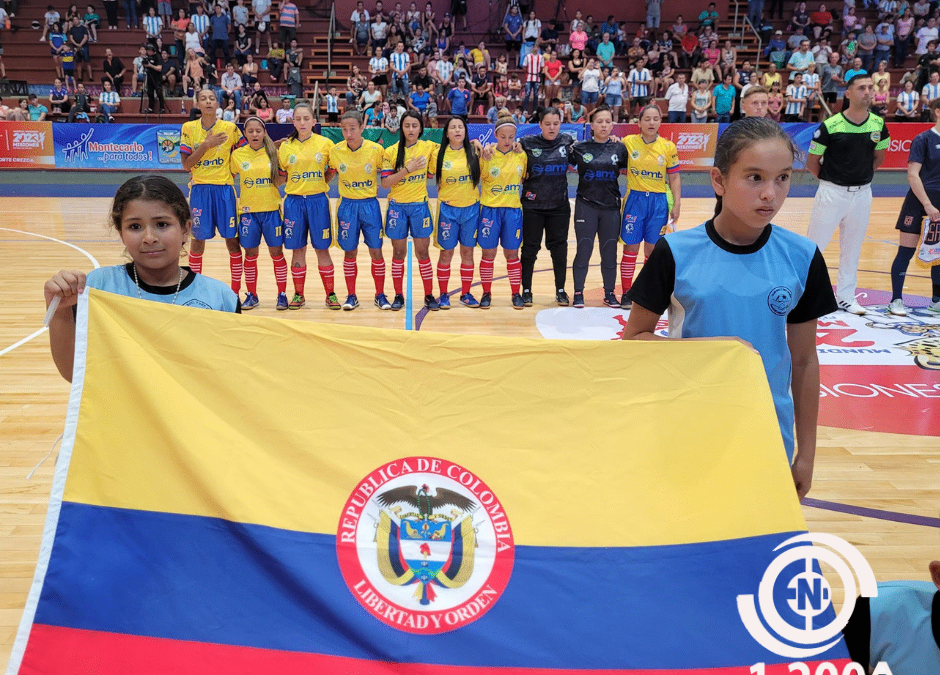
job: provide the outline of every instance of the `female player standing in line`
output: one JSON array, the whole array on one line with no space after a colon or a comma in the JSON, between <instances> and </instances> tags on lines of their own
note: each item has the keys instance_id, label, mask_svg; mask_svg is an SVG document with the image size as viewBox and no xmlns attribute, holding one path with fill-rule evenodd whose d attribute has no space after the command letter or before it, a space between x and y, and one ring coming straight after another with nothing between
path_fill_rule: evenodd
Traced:
<instances>
[{"instance_id":1,"label":"female player standing in line","mask_svg":"<svg viewBox=\"0 0 940 675\"><path fill-rule=\"evenodd\" d=\"M327 194L330 175L328 169L329 152L333 145L329 140L313 133L315 117L311 104L304 99L295 103L293 121L295 129L286 141L281 144L278 153L280 171L286 177L284 209L284 245L292 254L291 269L295 293L289 304L291 310L299 309L305 304L304 287L306 276L306 254L308 235L317 255L318 267L326 295L326 307L337 311L342 308L334 291L334 270L329 251L332 241L332 222Z\"/></svg>"},{"instance_id":2,"label":"female player standing in line","mask_svg":"<svg viewBox=\"0 0 940 675\"><path fill-rule=\"evenodd\" d=\"M361 232L370 254L372 275L375 286L374 304L382 310L390 310L391 306L384 292L386 267L382 251L382 220L377 191L384 150L381 145L363 138L364 121L361 113L354 109L349 109L341 117L340 124L344 139L330 150L328 165L340 175L338 181L340 200L337 212L338 229L337 240L344 253L344 271L348 296L343 305L344 310L350 311L359 306L355 286L358 273L357 252Z\"/></svg>"},{"instance_id":3,"label":"female player standing in line","mask_svg":"<svg viewBox=\"0 0 940 675\"><path fill-rule=\"evenodd\" d=\"M403 291L404 261L407 250L407 238L410 233L414 241L415 252L425 291L424 308L431 310L441 309L438 301L433 295L433 270L429 255L430 238L433 228L428 202L427 179L435 166L437 147L433 142L420 139L424 129L421 114L412 110L403 114L399 134L399 142L384 150L381 187L389 189L385 233L392 241L393 252L392 271L395 296L390 309L397 311L403 308L405 301Z\"/></svg>"},{"instance_id":4,"label":"female player standing in line","mask_svg":"<svg viewBox=\"0 0 940 675\"><path fill-rule=\"evenodd\" d=\"M278 188L281 182L276 148L266 131L266 125L260 118L252 116L247 119L244 126L244 134L249 144L234 151L230 161L231 174L238 177L240 197L238 203L240 241L245 250L245 277L247 293L242 305L242 310L249 310L258 306L259 300L257 293L257 262L262 235L269 250L273 263L278 293L276 303L276 310L288 310L286 290L287 264L283 254L284 233L280 209L281 200Z\"/></svg>"},{"instance_id":5,"label":"female player standing in line","mask_svg":"<svg viewBox=\"0 0 940 675\"><path fill-rule=\"evenodd\" d=\"M736 337L749 343L760 354L773 398L784 445L799 498L803 499L811 487L815 453L819 397L819 368L816 346L817 319L837 309L825 261L814 242L770 223L787 199L796 147L779 125L766 118L748 117L731 124L718 140L711 179L717 198L714 218L699 227L669 234L659 240L629 294L634 303L624 334L624 339L662 339L654 333L660 314L669 309L669 338ZM798 453L794 462L794 421Z\"/></svg>"},{"instance_id":6,"label":"female player standing in line","mask_svg":"<svg viewBox=\"0 0 940 675\"><path fill-rule=\"evenodd\" d=\"M519 258L519 248L522 240L523 214L520 198L527 160L525 154L513 150L516 127L510 115L500 115L494 127L498 145L481 162L481 204L478 237L478 243L482 250L480 276L483 293L478 307L488 309L491 304L491 290L494 262L498 244L502 245L507 264L507 271L512 292L512 305L514 309L523 309L525 305L520 289L522 268Z\"/></svg>"},{"instance_id":7,"label":"female player standing in line","mask_svg":"<svg viewBox=\"0 0 940 675\"><path fill-rule=\"evenodd\" d=\"M590 118L593 140L575 143L570 150L570 162L580 172L575 209L575 230L577 249L573 265L574 289L573 307L584 307L584 286L595 239L599 239L605 306L621 308L621 301L615 296L617 242L620 229L620 213L621 195L618 181L621 171L627 168L629 155L624 144L610 140L613 121L611 109L603 104L591 111Z\"/></svg>"},{"instance_id":8,"label":"female player standing in line","mask_svg":"<svg viewBox=\"0 0 940 675\"><path fill-rule=\"evenodd\" d=\"M887 310L893 315L906 317L907 311L902 298L903 286L909 264L919 247L925 222L929 230L927 236L934 234L929 240L936 246L936 228L940 227L940 147L940 97L929 102L928 107L935 117L936 122L933 128L920 133L912 142L908 162L908 179L910 186L896 224L899 234L899 247L891 269L892 299ZM940 263L931 265L932 300L927 309L940 314Z\"/></svg>"},{"instance_id":9,"label":"female player standing in line","mask_svg":"<svg viewBox=\"0 0 940 675\"><path fill-rule=\"evenodd\" d=\"M547 107L539 115L541 134L523 137L520 142L527 158L527 169L522 189L523 228L522 263L522 296L526 307L533 304L531 286L535 263L544 238L552 259L557 305L569 306L569 299L564 289L567 272L567 243L571 211L568 195L567 173L569 162L569 150L575 139L568 135L560 133L561 113L556 107Z\"/></svg>"},{"instance_id":10,"label":"female player standing in line","mask_svg":"<svg viewBox=\"0 0 940 675\"><path fill-rule=\"evenodd\" d=\"M476 245L480 213L479 190L481 172L479 159L468 137L466 122L461 118L452 116L446 125L437 157L436 172L438 187L438 216L434 242L441 250L438 260L437 275L440 291L440 309L449 309L450 301L447 289L454 251L459 241L461 262L461 291L460 302L467 307L479 307L479 303L470 292L474 273L473 249Z\"/></svg>"},{"instance_id":11,"label":"female player standing in line","mask_svg":"<svg viewBox=\"0 0 940 675\"><path fill-rule=\"evenodd\" d=\"M188 263L193 272L201 273L205 241L214 237L216 230L225 239L230 258L231 286L236 295L240 290L243 264L242 253L237 236L236 213L236 199L229 164L232 152L245 143L242 133L234 123L216 119L218 101L214 92L207 88L197 92L196 103L202 113L201 118L182 124L180 150L184 169L191 172L190 202L192 223L192 239Z\"/></svg>"},{"instance_id":12,"label":"female player standing in line","mask_svg":"<svg viewBox=\"0 0 940 675\"><path fill-rule=\"evenodd\" d=\"M189 206L181 190L164 176L150 174L134 177L123 184L116 193L110 212L110 224L118 233L132 262L126 264L99 268L86 275L79 271L61 271L45 283L44 291L47 307L55 297L61 299L49 325L51 353L58 370L66 380L71 381L73 370L76 326L75 311L78 296L86 286L121 295L176 305L200 307L232 312L239 312L239 299L223 282L196 274L179 264L191 225Z\"/></svg>"},{"instance_id":13,"label":"female player standing in line","mask_svg":"<svg viewBox=\"0 0 940 675\"><path fill-rule=\"evenodd\" d=\"M649 256L655 244L665 233L670 220L674 228L680 216L681 184L676 145L670 141L659 136L658 132L662 121L661 112L657 105L649 104L640 111L639 123L641 133L624 137L623 142L629 154L629 168L627 181L628 195L624 205L620 238L624 246L621 262L621 277L623 292L620 305L622 309L629 309L631 304L627 294L631 287L640 243L645 240L645 254ZM670 213L667 191L671 191L674 202Z\"/></svg>"}]
</instances>

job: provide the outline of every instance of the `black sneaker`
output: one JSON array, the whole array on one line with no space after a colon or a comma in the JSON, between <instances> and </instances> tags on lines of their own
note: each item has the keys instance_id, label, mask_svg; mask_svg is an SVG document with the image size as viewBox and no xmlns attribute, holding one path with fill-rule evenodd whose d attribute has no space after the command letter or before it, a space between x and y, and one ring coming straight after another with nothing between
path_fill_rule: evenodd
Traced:
<instances>
[{"instance_id":1,"label":"black sneaker","mask_svg":"<svg viewBox=\"0 0 940 675\"><path fill-rule=\"evenodd\" d=\"M397 311L401 310L404 306L405 302L404 296L401 294L396 294L393 301L391 305L391 311Z\"/></svg>"},{"instance_id":2,"label":"black sneaker","mask_svg":"<svg viewBox=\"0 0 940 675\"><path fill-rule=\"evenodd\" d=\"M621 297L620 304L620 308L624 310L628 310L632 308L632 301L628 298L628 294L624 293Z\"/></svg>"},{"instance_id":3,"label":"black sneaker","mask_svg":"<svg viewBox=\"0 0 940 675\"><path fill-rule=\"evenodd\" d=\"M531 290L525 289L522 293L522 299L525 307L531 307L533 304L533 296Z\"/></svg>"},{"instance_id":4,"label":"black sneaker","mask_svg":"<svg viewBox=\"0 0 940 675\"><path fill-rule=\"evenodd\" d=\"M621 302L617 298L613 291L605 291L604 301L604 305L613 308L621 308Z\"/></svg>"},{"instance_id":5,"label":"black sneaker","mask_svg":"<svg viewBox=\"0 0 940 675\"><path fill-rule=\"evenodd\" d=\"M578 308L583 308L585 305L583 292L575 292L573 298L573 307Z\"/></svg>"},{"instance_id":6,"label":"black sneaker","mask_svg":"<svg viewBox=\"0 0 940 675\"><path fill-rule=\"evenodd\" d=\"M491 293L483 293L480 300L479 305L479 309L489 309L491 305Z\"/></svg>"},{"instance_id":7,"label":"black sneaker","mask_svg":"<svg viewBox=\"0 0 940 675\"><path fill-rule=\"evenodd\" d=\"M425 296L424 303L425 308L432 311L438 311L440 308L440 304L433 294L429 294Z\"/></svg>"},{"instance_id":8,"label":"black sneaker","mask_svg":"<svg viewBox=\"0 0 940 675\"><path fill-rule=\"evenodd\" d=\"M559 289L556 293L556 301L559 306L569 306L570 302L569 297L564 289Z\"/></svg>"},{"instance_id":9,"label":"black sneaker","mask_svg":"<svg viewBox=\"0 0 940 675\"><path fill-rule=\"evenodd\" d=\"M512 304L513 308L519 310L524 309L525 305L524 300L521 294L517 293L512 295Z\"/></svg>"}]
</instances>

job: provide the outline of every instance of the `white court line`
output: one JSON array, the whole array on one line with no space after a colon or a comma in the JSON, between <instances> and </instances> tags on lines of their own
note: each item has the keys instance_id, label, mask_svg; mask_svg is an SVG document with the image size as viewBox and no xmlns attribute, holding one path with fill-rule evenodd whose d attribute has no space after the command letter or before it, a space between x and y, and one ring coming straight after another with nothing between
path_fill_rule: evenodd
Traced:
<instances>
[{"instance_id":1,"label":"white court line","mask_svg":"<svg viewBox=\"0 0 940 675\"><path fill-rule=\"evenodd\" d=\"M18 233L51 241L65 245L79 252L88 258L97 270L100 266L99 262L88 252L80 247L68 242L53 237L14 229L0 227L0 231L4 231ZM48 329L43 327L30 335L13 344L0 351L0 356L4 355L18 347L28 342L42 334Z\"/></svg>"}]
</instances>

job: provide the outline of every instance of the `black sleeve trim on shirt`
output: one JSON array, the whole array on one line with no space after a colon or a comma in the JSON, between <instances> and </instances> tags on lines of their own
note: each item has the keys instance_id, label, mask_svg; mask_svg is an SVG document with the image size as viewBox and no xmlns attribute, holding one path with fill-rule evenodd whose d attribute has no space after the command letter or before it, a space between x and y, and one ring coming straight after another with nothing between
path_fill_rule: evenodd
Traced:
<instances>
[{"instance_id":1,"label":"black sleeve trim on shirt","mask_svg":"<svg viewBox=\"0 0 940 675\"><path fill-rule=\"evenodd\" d=\"M177 293L177 286L154 286L147 284L139 280L139 288L147 292L156 295L173 295ZM179 286L179 291L186 289L194 282L196 275L189 267L181 267L186 273ZM129 277L133 280L134 276L133 263L126 263L125 269Z\"/></svg>"},{"instance_id":2,"label":"black sleeve trim on shirt","mask_svg":"<svg viewBox=\"0 0 940 675\"><path fill-rule=\"evenodd\" d=\"M669 307L674 290L676 269L674 257L665 238L661 238L656 244L647 261L641 270L628 294L629 299L645 309L660 315L664 313Z\"/></svg>"},{"instance_id":3,"label":"black sleeve trim on shirt","mask_svg":"<svg viewBox=\"0 0 940 675\"><path fill-rule=\"evenodd\" d=\"M940 648L940 591L938 591L933 598L931 614L931 619L932 633L936 644L939 650Z\"/></svg>"},{"instance_id":4,"label":"black sleeve trim on shirt","mask_svg":"<svg viewBox=\"0 0 940 675\"><path fill-rule=\"evenodd\" d=\"M851 660L860 664L864 673L869 671L871 627L870 600L866 597L859 597L849 620L847 624L842 631Z\"/></svg>"},{"instance_id":5,"label":"black sleeve trim on shirt","mask_svg":"<svg viewBox=\"0 0 940 675\"><path fill-rule=\"evenodd\" d=\"M787 324L795 324L815 320L838 309L832 287L826 263L820 251L817 247L808 271L803 294L796 305L787 316Z\"/></svg>"}]
</instances>

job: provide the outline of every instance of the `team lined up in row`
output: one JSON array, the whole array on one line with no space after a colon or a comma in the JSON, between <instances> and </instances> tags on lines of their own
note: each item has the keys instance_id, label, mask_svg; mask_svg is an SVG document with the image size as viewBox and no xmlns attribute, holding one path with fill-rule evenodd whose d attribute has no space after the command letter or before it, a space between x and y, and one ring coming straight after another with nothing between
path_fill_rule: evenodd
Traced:
<instances>
[{"instance_id":1,"label":"team lined up in row","mask_svg":"<svg viewBox=\"0 0 940 675\"><path fill-rule=\"evenodd\" d=\"M257 307L257 259L262 238L272 255L278 292L277 309L298 309L304 305L307 241L315 251L329 309L356 309L357 250L361 236L371 254L376 307L397 310L404 306L403 280L408 236L412 237L425 292L426 309L450 308L448 286L453 253L460 246L462 305L489 308L496 248L503 247L515 309L532 304L531 277L543 232L552 255L559 304L570 304L565 291L568 222L567 172L570 165L580 172L574 220L579 249L574 262L575 306L583 306L584 282L595 239L600 239L606 305L620 307L630 303L614 294L617 240L624 242L621 272L624 295L629 290L640 242L646 240L649 250L664 232L671 213L666 194L671 188L673 221L678 217L680 197L679 168L675 145L657 135L662 114L652 105L642 112L641 133L618 142L610 134L614 120L605 106L592 114L593 140L578 143L560 131L561 113L547 108L541 118L541 134L516 141L516 127L510 116L500 117L494 128L496 144L485 147L468 138L466 123L458 118L448 121L441 144L421 139L423 124L419 115L404 115L398 143L386 149L362 137L363 121L356 111L347 112L340 121L344 140L336 144L314 133L314 113L303 100L295 106L293 134L277 148L267 135L262 119L248 118L243 136L234 124L214 120L215 95L204 89L196 99L205 120L215 121L208 129L198 119L183 125L181 148L184 167L192 172L191 204L193 236L189 266L199 273L206 242L218 231L228 244L233 290L239 293L243 266L248 291L242 309ZM341 305L335 292L330 246L342 248L348 297ZM386 269L382 249L383 235L391 239L394 298L390 303L384 292ZM481 247L480 278L483 294L478 302L470 292L474 274L473 248ZM334 225L327 196L329 183L337 175L340 198ZM441 295L435 296L429 251L432 235L440 253L436 272ZM438 208L435 219L429 207L427 179L437 176ZM628 170L629 197L621 218L620 172ZM294 296L286 300L287 263L283 249L290 249ZM384 226L377 197L379 184L389 190ZM237 178L240 196L236 202L233 176ZM284 183L283 211L278 187Z\"/></svg>"}]
</instances>

